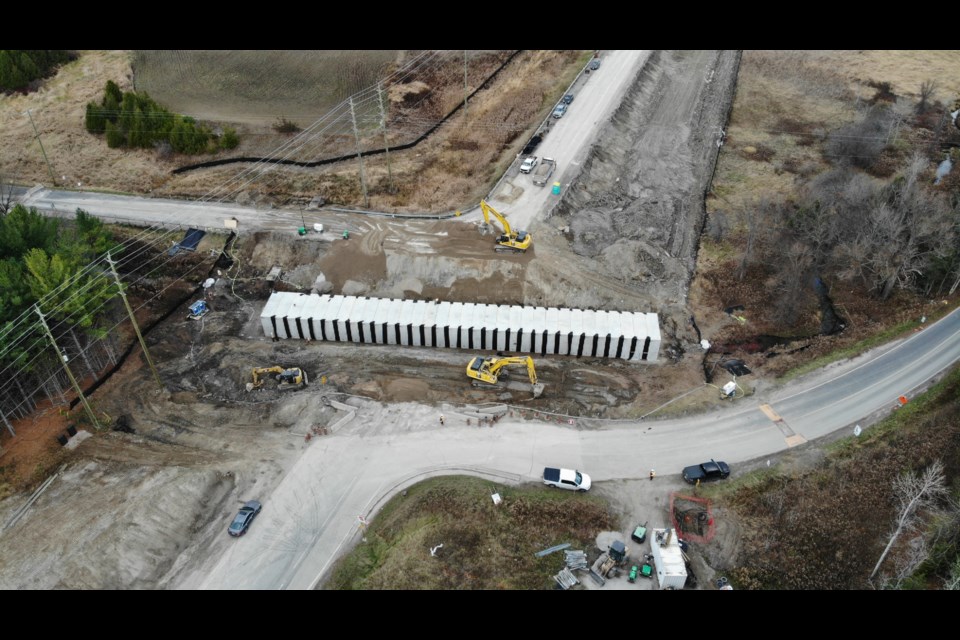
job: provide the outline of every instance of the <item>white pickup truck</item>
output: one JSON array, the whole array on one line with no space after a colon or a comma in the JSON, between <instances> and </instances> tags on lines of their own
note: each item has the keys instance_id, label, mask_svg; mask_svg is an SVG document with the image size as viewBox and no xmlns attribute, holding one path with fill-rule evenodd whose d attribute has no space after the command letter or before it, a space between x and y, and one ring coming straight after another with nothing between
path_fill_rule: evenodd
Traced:
<instances>
[{"instance_id":1,"label":"white pickup truck","mask_svg":"<svg viewBox=\"0 0 960 640\"><path fill-rule=\"evenodd\" d=\"M544 484L551 487L578 491L583 492L588 491L591 486L591 478L587 475L575 470L558 468L545 468L543 474L542 479Z\"/></svg>"},{"instance_id":2,"label":"white pickup truck","mask_svg":"<svg viewBox=\"0 0 960 640\"><path fill-rule=\"evenodd\" d=\"M528 156L523 162L520 167L520 173L528 174L536 167L539 161L538 156Z\"/></svg>"}]
</instances>

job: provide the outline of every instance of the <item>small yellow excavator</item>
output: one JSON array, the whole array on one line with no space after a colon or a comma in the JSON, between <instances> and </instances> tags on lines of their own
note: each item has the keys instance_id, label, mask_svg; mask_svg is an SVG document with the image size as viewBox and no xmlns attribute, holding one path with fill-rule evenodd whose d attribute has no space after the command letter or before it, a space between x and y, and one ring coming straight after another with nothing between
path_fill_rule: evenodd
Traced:
<instances>
[{"instance_id":1,"label":"small yellow excavator","mask_svg":"<svg viewBox=\"0 0 960 640\"><path fill-rule=\"evenodd\" d=\"M278 366L268 367L254 368L252 371L252 382L246 384L247 392L264 387L263 386L266 374L277 374L273 377L278 381L278 391L301 389L306 386L308 382L306 373L301 368L285 368Z\"/></svg>"},{"instance_id":2,"label":"small yellow excavator","mask_svg":"<svg viewBox=\"0 0 960 640\"><path fill-rule=\"evenodd\" d=\"M466 374L473 380L472 384L476 387L482 387L495 386L526 389L526 385L508 382L504 384L499 383L501 376L506 377L506 368L513 366L525 366L530 380L530 389L533 393L533 397L537 398L542 394L544 385L539 383L532 358L528 356L520 357L478 357L472 359L466 367Z\"/></svg>"},{"instance_id":3,"label":"small yellow excavator","mask_svg":"<svg viewBox=\"0 0 960 640\"><path fill-rule=\"evenodd\" d=\"M481 231L485 233L491 228L490 216L493 215L503 228L504 233L496 238L495 252L504 252L523 253L532 245L532 236L524 230L513 231L510 226L505 217L501 214L484 200L481 200L480 205L486 223L481 227Z\"/></svg>"}]
</instances>

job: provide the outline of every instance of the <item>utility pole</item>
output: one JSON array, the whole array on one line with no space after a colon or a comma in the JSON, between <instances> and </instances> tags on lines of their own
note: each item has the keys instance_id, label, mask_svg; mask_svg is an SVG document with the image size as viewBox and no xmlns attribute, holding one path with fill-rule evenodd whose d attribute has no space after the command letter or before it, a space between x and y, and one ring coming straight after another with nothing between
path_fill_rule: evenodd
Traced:
<instances>
[{"instance_id":1,"label":"utility pole","mask_svg":"<svg viewBox=\"0 0 960 640\"><path fill-rule=\"evenodd\" d=\"M51 179L53 186L57 186L53 171L43 145L38 131L32 118L31 110L30 112L29 108L26 112L29 118L35 132L35 136L39 144L41 151L46 163Z\"/></svg>"},{"instance_id":2,"label":"utility pole","mask_svg":"<svg viewBox=\"0 0 960 640\"><path fill-rule=\"evenodd\" d=\"M67 357L62 354L48 326L44 316L38 306L35 303L34 310L39 316L44 329L56 353L58 358L63 364L64 369L78 396L89 418L94 426L99 429L100 425L92 409L84 395L69 366Z\"/></svg>"},{"instance_id":3,"label":"utility pole","mask_svg":"<svg viewBox=\"0 0 960 640\"><path fill-rule=\"evenodd\" d=\"M354 131L358 157L360 168L360 177L364 200L364 206L369 208L369 203L363 162L359 138L359 133L356 120L353 98L351 96L350 101L350 109L353 128Z\"/></svg>"},{"instance_id":4,"label":"utility pole","mask_svg":"<svg viewBox=\"0 0 960 640\"><path fill-rule=\"evenodd\" d=\"M464 50L464 119L466 120L467 115L468 97L467 70L467 50Z\"/></svg>"},{"instance_id":5,"label":"utility pole","mask_svg":"<svg viewBox=\"0 0 960 640\"><path fill-rule=\"evenodd\" d=\"M395 189L395 186L393 182L391 164L389 154L389 149L386 125L386 115L383 98L382 83L378 81L377 88L380 112L380 121L384 142L384 148L388 172L388 179L391 189Z\"/></svg>"},{"instance_id":6,"label":"utility pole","mask_svg":"<svg viewBox=\"0 0 960 640\"><path fill-rule=\"evenodd\" d=\"M11 436L16 436L16 433L13 427L8 420L5 414L0 409L0 418L2 418L4 424L8 430Z\"/></svg>"},{"instance_id":7,"label":"utility pole","mask_svg":"<svg viewBox=\"0 0 960 640\"><path fill-rule=\"evenodd\" d=\"M164 387L150 355L146 344L140 330L134 314L128 301L110 252L107 252L107 259L117 284L118 290L123 301L138 339L144 352L145 358L151 370L160 389L164 391Z\"/></svg>"}]
</instances>

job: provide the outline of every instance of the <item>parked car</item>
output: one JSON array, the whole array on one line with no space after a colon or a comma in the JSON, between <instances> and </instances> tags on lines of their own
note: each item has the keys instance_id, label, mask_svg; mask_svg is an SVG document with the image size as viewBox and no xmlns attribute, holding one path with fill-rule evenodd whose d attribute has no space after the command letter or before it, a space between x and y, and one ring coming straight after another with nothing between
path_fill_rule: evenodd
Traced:
<instances>
[{"instance_id":1,"label":"parked car","mask_svg":"<svg viewBox=\"0 0 960 640\"><path fill-rule=\"evenodd\" d=\"M530 140L524 148L522 152L523 155L529 155L533 153L542 140L542 136L539 134L535 134Z\"/></svg>"},{"instance_id":2,"label":"parked car","mask_svg":"<svg viewBox=\"0 0 960 640\"><path fill-rule=\"evenodd\" d=\"M599 69L601 62L602 61L598 58L594 58L590 63L588 69L591 70L595 70Z\"/></svg>"},{"instance_id":3,"label":"parked car","mask_svg":"<svg viewBox=\"0 0 960 640\"><path fill-rule=\"evenodd\" d=\"M682 472L683 479L687 482L692 484L698 481L703 482L727 478L730 473L729 466L724 462L718 462L712 459L708 462L684 468Z\"/></svg>"},{"instance_id":4,"label":"parked car","mask_svg":"<svg viewBox=\"0 0 960 640\"><path fill-rule=\"evenodd\" d=\"M553 112L552 117L558 119L562 117L565 113L567 109L567 105L563 104L558 104Z\"/></svg>"},{"instance_id":5,"label":"parked car","mask_svg":"<svg viewBox=\"0 0 960 640\"><path fill-rule=\"evenodd\" d=\"M540 159L536 156L528 156L523 162L520 167L519 171L522 173L530 173L533 169L538 163Z\"/></svg>"},{"instance_id":6,"label":"parked car","mask_svg":"<svg viewBox=\"0 0 960 640\"><path fill-rule=\"evenodd\" d=\"M260 513L262 506L258 501L248 501L239 511L230 525L227 532L232 536L237 537L244 535L255 517Z\"/></svg>"},{"instance_id":7,"label":"parked car","mask_svg":"<svg viewBox=\"0 0 960 640\"><path fill-rule=\"evenodd\" d=\"M572 103L574 99L574 95L572 94L566 94L562 99L562 103L568 105Z\"/></svg>"}]
</instances>

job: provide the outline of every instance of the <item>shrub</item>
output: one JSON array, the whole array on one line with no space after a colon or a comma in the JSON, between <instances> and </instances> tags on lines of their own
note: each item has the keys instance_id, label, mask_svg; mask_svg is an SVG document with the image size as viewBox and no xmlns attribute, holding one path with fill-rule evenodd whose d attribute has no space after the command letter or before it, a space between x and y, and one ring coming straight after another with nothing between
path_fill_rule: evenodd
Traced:
<instances>
[{"instance_id":1,"label":"shrub","mask_svg":"<svg viewBox=\"0 0 960 640\"><path fill-rule=\"evenodd\" d=\"M85 126L90 133L106 132L108 145L112 148L123 146L146 148L156 147L158 142L169 142L168 147L159 150L168 155L170 150L185 154L195 154L216 151L219 145L209 128L199 125L191 118L171 113L156 102L145 92L122 92L116 83L108 80L100 107L92 103L87 106ZM231 129L225 144L233 145L225 148L234 148L240 143L235 131Z\"/></svg>"},{"instance_id":2,"label":"shrub","mask_svg":"<svg viewBox=\"0 0 960 640\"><path fill-rule=\"evenodd\" d=\"M280 133L295 133L301 131L301 128L295 123L286 119L285 117L281 116L273 126L274 130Z\"/></svg>"},{"instance_id":3,"label":"shrub","mask_svg":"<svg viewBox=\"0 0 960 640\"><path fill-rule=\"evenodd\" d=\"M860 120L831 132L828 137L826 156L835 163L847 163L868 170L877 160L886 146L894 119L894 115L888 106L874 106L868 110Z\"/></svg>"},{"instance_id":4,"label":"shrub","mask_svg":"<svg viewBox=\"0 0 960 640\"><path fill-rule=\"evenodd\" d=\"M236 148L239 144L239 138L235 129L229 127L225 127L219 141L220 148L227 150Z\"/></svg>"}]
</instances>

